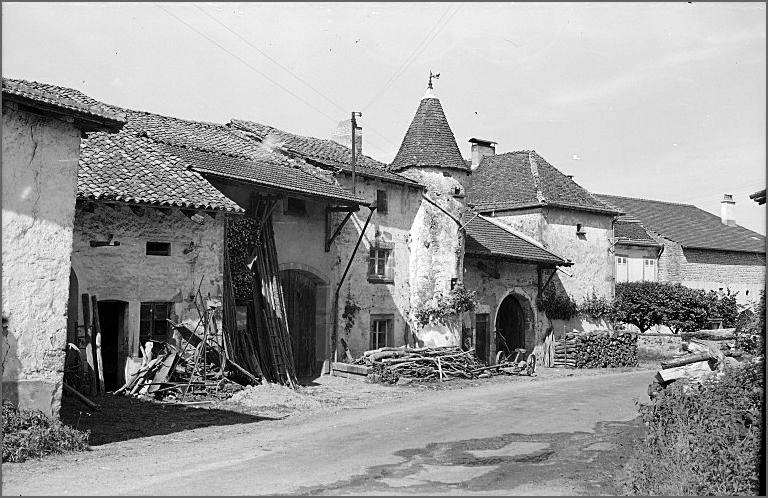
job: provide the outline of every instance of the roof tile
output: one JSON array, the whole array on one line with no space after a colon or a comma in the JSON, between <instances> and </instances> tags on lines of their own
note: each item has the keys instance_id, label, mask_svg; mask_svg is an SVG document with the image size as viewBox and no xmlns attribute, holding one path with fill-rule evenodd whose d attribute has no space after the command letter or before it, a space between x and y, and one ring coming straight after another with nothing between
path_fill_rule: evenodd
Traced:
<instances>
[{"instance_id":1,"label":"roof tile","mask_svg":"<svg viewBox=\"0 0 768 498\"><path fill-rule=\"evenodd\" d=\"M761 253L765 253L765 236L739 226L729 226L722 223L720 217L703 210L692 205L600 194L595 195L604 202L613 205L641 222L643 226L659 235L678 243L684 247L706 249Z\"/></svg>"}]
</instances>

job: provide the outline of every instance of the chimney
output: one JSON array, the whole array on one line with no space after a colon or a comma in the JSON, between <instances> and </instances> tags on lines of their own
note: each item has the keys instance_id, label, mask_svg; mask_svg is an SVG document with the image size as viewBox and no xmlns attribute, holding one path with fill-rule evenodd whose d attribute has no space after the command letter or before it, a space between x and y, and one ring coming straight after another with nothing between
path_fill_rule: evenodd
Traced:
<instances>
[{"instance_id":1,"label":"chimney","mask_svg":"<svg viewBox=\"0 0 768 498\"><path fill-rule=\"evenodd\" d=\"M351 148L352 139L351 124L351 119L347 119L339 123L335 131L332 133L331 140L347 147ZM357 154L363 154L362 141L362 128L358 124L355 135L356 143L357 143L356 150Z\"/></svg>"},{"instance_id":2,"label":"chimney","mask_svg":"<svg viewBox=\"0 0 768 498\"><path fill-rule=\"evenodd\" d=\"M729 226L736 226L734 210L735 202L732 195L725 193L723 199L721 202L721 222Z\"/></svg>"},{"instance_id":3,"label":"chimney","mask_svg":"<svg viewBox=\"0 0 768 498\"><path fill-rule=\"evenodd\" d=\"M495 155L495 148L496 142L477 138L472 138L468 141L472 144L471 149L471 169L474 170L478 167L483 157Z\"/></svg>"}]
</instances>

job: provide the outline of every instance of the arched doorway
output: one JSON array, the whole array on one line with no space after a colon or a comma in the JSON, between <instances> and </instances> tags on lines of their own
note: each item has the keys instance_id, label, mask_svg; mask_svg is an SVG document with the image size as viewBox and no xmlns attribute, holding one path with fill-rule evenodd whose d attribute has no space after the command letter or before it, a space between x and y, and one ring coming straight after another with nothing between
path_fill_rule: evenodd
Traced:
<instances>
[{"instance_id":1,"label":"arched doorway","mask_svg":"<svg viewBox=\"0 0 768 498\"><path fill-rule=\"evenodd\" d=\"M515 349L520 348L526 349L525 357L533 351L534 341L532 326L533 322L532 312L528 301L514 294L509 294L502 302L497 312L496 321L496 345L497 351L502 351L506 355L512 355Z\"/></svg>"},{"instance_id":2,"label":"arched doorway","mask_svg":"<svg viewBox=\"0 0 768 498\"><path fill-rule=\"evenodd\" d=\"M318 277L304 270L289 269L280 271L280 278L283 289L286 311L297 378L310 377L316 375L317 365L317 306L318 288L323 282Z\"/></svg>"}]
</instances>

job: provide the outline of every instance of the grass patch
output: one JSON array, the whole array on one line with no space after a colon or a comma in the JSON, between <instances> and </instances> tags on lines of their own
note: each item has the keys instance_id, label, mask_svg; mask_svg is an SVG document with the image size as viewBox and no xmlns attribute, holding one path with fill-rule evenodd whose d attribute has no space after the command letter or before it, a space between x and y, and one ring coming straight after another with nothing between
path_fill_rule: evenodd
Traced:
<instances>
[{"instance_id":1,"label":"grass patch","mask_svg":"<svg viewBox=\"0 0 768 498\"><path fill-rule=\"evenodd\" d=\"M681 383L677 382L663 391L652 404L640 406L641 415L646 428L646 437L627 465L625 491L630 495L758 495L760 486L762 433L762 411L764 391L764 366L761 360L727 368L722 376L705 382L684 392Z\"/></svg>"},{"instance_id":2,"label":"grass patch","mask_svg":"<svg viewBox=\"0 0 768 498\"><path fill-rule=\"evenodd\" d=\"M90 433L77 430L47 416L39 410L20 410L8 400L3 400L2 407L3 462L22 462L31 458L39 458L47 455L63 453L73 451L82 451L89 448L88 441Z\"/></svg>"}]
</instances>

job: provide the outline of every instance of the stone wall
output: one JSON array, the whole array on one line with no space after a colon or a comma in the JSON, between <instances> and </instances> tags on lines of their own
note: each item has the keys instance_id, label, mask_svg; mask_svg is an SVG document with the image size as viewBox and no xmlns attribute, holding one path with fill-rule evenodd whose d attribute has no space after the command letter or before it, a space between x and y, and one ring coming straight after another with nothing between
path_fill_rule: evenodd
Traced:
<instances>
[{"instance_id":1,"label":"stone wall","mask_svg":"<svg viewBox=\"0 0 768 498\"><path fill-rule=\"evenodd\" d=\"M733 292L738 292L737 301L741 304L755 303L759 300L760 292L765 286L765 254L745 253L740 252L685 248L666 238L654 236L657 241L664 244L664 250L659 259L659 281L679 283L689 287L707 290L724 290L729 289Z\"/></svg>"},{"instance_id":2,"label":"stone wall","mask_svg":"<svg viewBox=\"0 0 768 498\"><path fill-rule=\"evenodd\" d=\"M139 363L139 343L140 307L142 302L173 302L172 320L184 323L192 329L197 325L199 315L193 299L199 285L203 298L222 299L224 220L223 212L213 217L199 212L195 222L177 209L160 210L149 207L130 207L126 204L107 204L99 202L78 202L75 218L72 268L77 279L78 293L97 297L99 301L119 301L127 308L123 328L118 337L118 357L102 361L118 361L118 370L124 377L126 368L130 371ZM170 256L146 255L146 242L170 242ZM77 323L83 324L81 299L77 299ZM91 247L91 241L104 242L109 240L120 244L95 247Z\"/></svg>"},{"instance_id":3,"label":"stone wall","mask_svg":"<svg viewBox=\"0 0 768 498\"><path fill-rule=\"evenodd\" d=\"M4 102L2 113L3 120L2 171L2 314L8 319L8 332L3 336L2 353L3 398L16 402L22 407L38 409L57 417L60 405L66 335L68 293L80 131L71 124L21 111L11 104Z\"/></svg>"},{"instance_id":4,"label":"stone wall","mask_svg":"<svg viewBox=\"0 0 768 498\"><path fill-rule=\"evenodd\" d=\"M541 349L548 324L545 314L536 310L536 300L538 289L538 276L535 264L525 264L467 256L464 265L464 278L466 289L477 292L478 306L472 317L473 344L477 344L476 314L482 313L489 315L490 346L489 357L483 360L496 358L496 339L494 333L498 312L503 300L509 296L516 298L520 304L533 318L526 326L526 348L536 354ZM498 272L499 279L489 273Z\"/></svg>"}]
</instances>

